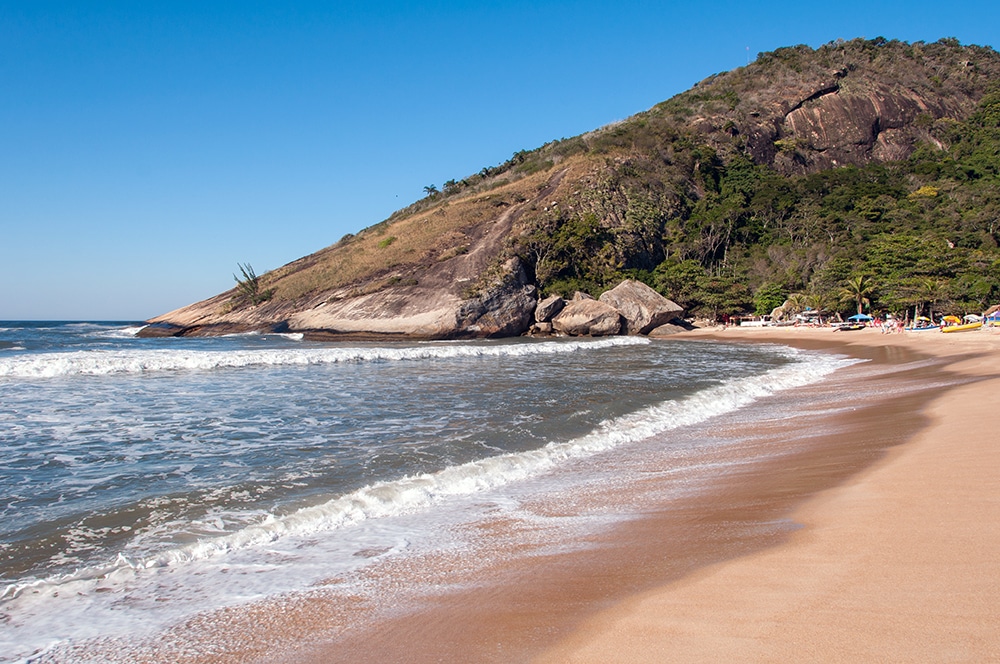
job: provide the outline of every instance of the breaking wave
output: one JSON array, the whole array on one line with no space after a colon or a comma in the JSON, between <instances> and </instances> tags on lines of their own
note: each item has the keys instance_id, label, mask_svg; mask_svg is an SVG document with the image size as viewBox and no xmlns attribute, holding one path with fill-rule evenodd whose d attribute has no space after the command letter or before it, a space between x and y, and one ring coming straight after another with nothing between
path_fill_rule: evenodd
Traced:
<instances>
[{"instance_id":1,"label":"breaking wave","mask_svg":"<svg viewBox=\"0 0 1000 664\"><path fill-rule=\"evenodd\" d=\"M218 351L165 349L94 350L50 353L0 359L0 377L37 378L82 375L135 374L169 371L205 371L224 368L239 368L261 366L279 366L423 360L441 358L522 356L575 352L630 345L649 344L649 340L643 337L612 337L591 341L553 341L529 343L483 344L468 345L432 344L393 347L389 346L242 350Z\"/></svg>"},{"instance_id":2,"label":"breaking wave","mask_svg":"<svg viewBox=\"0 0 1000 664\"><path fill-rule=\"evenodd\" d=\"M633 443L685 426L694 425L747 406L760 399L782 391L817 382L835 370L862 361L835 356L810 354L760 375L727 380L678 400L668 400L604 422L589 433L570 441L550 443L534 450L504 454L445 468L436 472L413 475L390 481L379 482L283 516L269 515L261 522L224 535L200 539L190 544L136 557L121 555L108 565L82 568L72 573L7 585L0 599L12 599L26 590L109 577L114 572L172 567L249 548L263 546L288 537L302 537L335 530L368 520L425 510L452 497L474 494L540 475L569 460L590 456L619 446ZM407 349L421 358L473 350L483 355L512 351L557 352L625 343L628 337L596 342L531 344L494 347L443 347ZM329 361L374 361L367 356L324 360ZM391 359L406 359L405 355L376 356ZM800 352L787 348L793 360ZM388 349L369 349L383 353Z\"/></svg>"}]
</instances>

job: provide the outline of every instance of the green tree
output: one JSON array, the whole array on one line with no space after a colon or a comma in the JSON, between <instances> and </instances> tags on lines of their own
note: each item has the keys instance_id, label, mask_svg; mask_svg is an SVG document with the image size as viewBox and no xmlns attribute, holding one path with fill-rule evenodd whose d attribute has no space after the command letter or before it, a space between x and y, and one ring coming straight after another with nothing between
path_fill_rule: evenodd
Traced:
<instances>
[{"instance_id":1,"label":"green tree","mask_svg":"<svg viewBox=\"0 0 1000 664\"><path fill-rule=\"evenodd\" d=\"M915 286L915 294L920 305L921 311L925 311L929 316L933 318L936 306L941 298L942 286L941 282L936 279L927 277L917 279Z\"/></svg>"},{"instance_id":2,"label":"green tree","mask_svg":"<svg viewBox=\"0 0 1000 664\"><path fill-rule=\"evenodd\" d=\"M729 315L736 314L749 309L751 294L749 289L745 285L730 277L716 276L706 276L699 279L698 287L695 297L701 304L698 311L716 321L722 314Z\"/></svg>"},{"instance_id":3,"label":"green tree","mask_svg":"<svg viewBox=\"0 0 1000 664\"><path fill-rule=\"evenodd\" d=\"M673 300L686 309L690 310L699 304L696 298L699 280L703 279L706 275L705 271L701 264L697 261L691 259L682 261L669 260L662 263L655 269L653 275L654 287L663 295Z\"/></svg>"},{"instance_id":4,"label":"green tree","mask_svg":"<svg viewBox=\"0 0 1000 664\"><path fill-rule=\"evenodd\" d=\"M786 293L780 285L772 283L766 283L757 289L754 295L754 299L755 315L760 316L768 315L777 307L782 305L785 301L786 297Z\"/></svg>"},{"instance_id":5,"label":"green tree","mask_svg":"<svg viewBox=\"0 0 1000 664\"><path fill-rule=\"evenodd\" d=\"M839 317L839 299L835 293L831 293L823 290L813 289L807 295L806 300L809 306L817 312L822 317L826 314L836 313Z\"/></svg>"},{"instance_id":6,"label":"green tree","mask_svg":"<svg viewBox=\"0 0 1000 664\"><path fill-rule=\"evenodd\" d=\"M791 293L786 300L788 304L786 313L791 314L795 314L802 313L807 307L807 296L803 293Z\"/></svg>"},{"instance_id":7,"label":"green tree","mask_svg":"<svg viewBox=\"0 0 1000 664\"><path fill-rule=\"evenodd\" d=\"M845 283L840 292L842 300L846 302L853 302L857 309L856 314L863 314L863 308L870 305L870 297L875 293L875 285L869 276L862 274L849 278Z\"/></svg>"}]
</instances>

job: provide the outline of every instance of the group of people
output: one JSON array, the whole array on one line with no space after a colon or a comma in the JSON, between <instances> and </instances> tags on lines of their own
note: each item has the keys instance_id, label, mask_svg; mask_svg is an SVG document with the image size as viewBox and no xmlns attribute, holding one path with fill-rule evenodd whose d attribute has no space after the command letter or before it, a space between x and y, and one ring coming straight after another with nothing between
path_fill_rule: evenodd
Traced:
<instances>
[{"instance_id":1,"label":"group of people","mask_svg":"<svg viewBox=\"0 0 1000 664\"><path fill-rule=\"evenodd\" d=\"M905 324L904 320L892 317L893 316L887 316L885 320L877 318L873 321L873 325L881 328L882 334L902 333L904 332Z\"/></svg>"}]
</instances>

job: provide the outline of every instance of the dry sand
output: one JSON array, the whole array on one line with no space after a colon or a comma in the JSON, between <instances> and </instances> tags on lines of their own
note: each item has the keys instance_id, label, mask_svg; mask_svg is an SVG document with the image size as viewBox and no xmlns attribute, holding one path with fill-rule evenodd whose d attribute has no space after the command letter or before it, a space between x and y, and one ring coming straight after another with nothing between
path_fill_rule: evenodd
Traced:
<instances>
[{"instance_id":1,"label":"dry sand","mask_svg":"<svg viewBox=\"0 0 1000 664\"><path fill-rule=\"evenodd\" d=\"M826 329L774 328L733 328L693 332L684 337L756 342L780 342L813 348L882 347L911 350L947 359L947 369L976 379L944 392L923 409L930 424L872 466L797 506L791 517L804 526L780 544L708 566L593 615L535 661L547 663L624 662L1000 662L1000 437L995 429L1000 420L1000 331L986 330L945 335L936 332L883 335L876 330L837 333Z\"/></svg>"}]
</instances>

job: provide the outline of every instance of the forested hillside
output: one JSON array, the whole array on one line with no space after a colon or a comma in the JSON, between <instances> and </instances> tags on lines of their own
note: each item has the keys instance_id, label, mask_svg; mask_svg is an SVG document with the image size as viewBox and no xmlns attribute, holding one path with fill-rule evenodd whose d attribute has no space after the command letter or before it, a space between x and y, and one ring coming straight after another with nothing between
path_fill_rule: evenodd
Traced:
<instances>
[{"instance_id":1,"label":"forested hillside","mask_svg":"<svg viewBox=\"0 0 1000 664\"><path fill-rule=\"evenodd\" d=\"M902 312L913 307L958 313L981 311L1000 300L1000 92L986 79L975 80L974 69L996 68L996 52L959 47L952 39L922 47L924 59L935 58L934 72L952 72L968 90L982 89L983 95L966 119L920 110L913 114L911 137L896 147L903 158L882 160L858 148L859 163L817 168L810 136L793 133L775 138L776 152L755 154L730 116L739 116L740 100L731 87L705 95L715 80L686 94L696 99L728 97L733 110L706 134L697 130L698 122L709 123L706 113L686 129L676 118L696 115L685 94L611 132L617 139L584 192L538 216L517 241L516 252L529 263L543 292L599 291L626 275L646 282L694 312L709 316L746 312L766 313L790 296L797 307L853 311L859 285L872 311ZM858 41L811 51L803 47L761 57L794 69L797 59L814 65L823 51L832 51L850 66L852 56L887 62L886 70L904 72L912 85L918 78L910 44ZM964 58L971 51L985 56L986 67ZM955 63L949 67L940 63L948 54ZM674 117L663 118L663 107Z\"/></svg>"}]
</instances>

